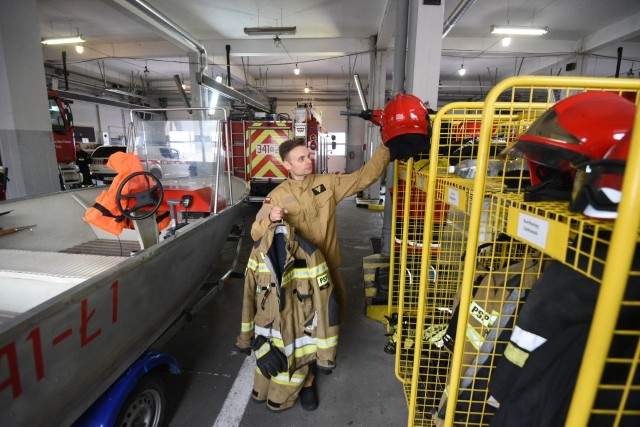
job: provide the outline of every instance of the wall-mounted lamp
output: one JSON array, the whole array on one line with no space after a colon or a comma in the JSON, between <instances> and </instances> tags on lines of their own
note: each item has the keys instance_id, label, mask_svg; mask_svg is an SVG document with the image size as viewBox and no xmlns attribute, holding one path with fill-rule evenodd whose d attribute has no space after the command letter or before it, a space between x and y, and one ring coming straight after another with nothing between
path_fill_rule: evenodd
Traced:
<instances>
[{"instance_id":1,"label":"wall-mounted lamp","mask_svg":"<svg viewBox=\"0 0 640 427\"><path fill-rule=\"evenodd\" d=\"M81 34L74 35L59 37L44 37L41 39L41 43L46 45L65 44L83 43L86 41Z\"/></svg>"},{"instance_id":2,"label":"wall-mounted lamp","mask_svg":"<svg viewBox=\"0 0 640 427\"><path fill-rule=\"evenodd\" d=\"M296 26L288 27L276 27L266 26L264 27L244 27L244 34L251 36L270 35L278 36L279 35L296 35Z\"/></svg>"},{"instance_id":3,"label":"wall-mounted lamp","mask_svg":"<svg viewBox=\"0 0 640 427\"><path fill-rule=\"evenodd\" d=\"M458 71L459 76L464 76L466 73L466 68L465 70L463 63Z\"/></svg>"},{"instance_id":4,"label":"wall-mounted lamp","mask_svg":"<svg viewBox=\"0 0 640 427\"><path fill-rule=\"evenodd\" d=\"M529 27L511 26L491 25L491 34L516 35L525 35L538 36L546 34L548 31L548 27Z\"/></svg>"},{"instance_id":5,"label":"wall-mounted lamp","mask_svg":"<svg viewBox=\"0 0 640 427\"><path fill-rule=\"evenodd\" d=\"M301 74L300 73L300 70L297 63L296 64L294 70L294 74L297 75Z\"/></svg>"}]
</instances>

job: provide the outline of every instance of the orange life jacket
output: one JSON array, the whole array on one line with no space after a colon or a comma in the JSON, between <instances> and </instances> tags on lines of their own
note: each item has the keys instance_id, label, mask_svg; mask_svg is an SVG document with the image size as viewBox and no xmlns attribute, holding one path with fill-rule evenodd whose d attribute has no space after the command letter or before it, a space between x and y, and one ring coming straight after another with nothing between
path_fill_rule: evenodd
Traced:
<instances>
[{"instance_id":1,"label":"orange life jacket","mask_svg":"<svg viewBox=\"0 0 640 427\"><path fill-rule=\"evenodd\" d=\"M120 212L117 205L116 197L117 191L122 182L132 173L144 170L137 154L117 152L109 157L107 166L115 170L117 174L108 189L102 192L96 199L96 203L87 210L83 220L105 231L119 236L124 228L134 229L133 223ZM131 194L148 188L147 179L142 176L137 176L128 181L122 190L122 194ZM165 210L156 212L156 219L159 231L163 229L170 223L169 212ZM135 199L121 201L121 206L126 209L135 206Z\"/></svg>"}]
</instances>

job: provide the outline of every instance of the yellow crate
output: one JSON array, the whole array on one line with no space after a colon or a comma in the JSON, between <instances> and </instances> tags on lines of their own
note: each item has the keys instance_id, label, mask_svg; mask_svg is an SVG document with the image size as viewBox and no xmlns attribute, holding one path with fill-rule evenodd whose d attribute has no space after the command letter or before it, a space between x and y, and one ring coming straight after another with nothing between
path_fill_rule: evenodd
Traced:
<instances>
[{"instance_id":1,"label":"yellow crate","mask_svg":"<svg viewBox=\"0 0 640 427\"><path fill-rule=\"evenodd\" d=\"M620 338L640 339L640 320L635 328L615 329L619 309L640 309L640 301L625 300L624 288L628 278L640 274L630 268L640 225L640 166L635 164L640 157L640 126L636 132L625 179L625 192L616 222L597 221L567 211L567 202L524 203L521 193L528 182L523 160L500 156L500 152L557 100L587 90L603 90L638 94L640 82L616 79L545 77L519 77L505 80L490 92L484 103L452 103L440 110L434 119L430 158L441 159L413 173L414 165L409 162L400 168L409 195L417 189L424 192L423 221L416 224L412 219L420 216L408 202L394 211L402 244L396 254L394 278L398 301L397 307L402 323L399 336L411 344L396 349L396 375L403 382L409 408L409 425L489 425L493 411L486 385L505 347L521 307L520 297L527 294L548 260L558 260L587 277L602 283L589 340L566 425L588 425L592 416L605 414L613 426L640 416L625 405L640 392L638 369L640 344L633 356L615 358L607 354L611 341ZM627 371L626 381L614 384L599 384L603 370L612 366L621 367ZM443 335L452 315L448 312L456 303L459 310L452 353L444 350L451 337ZM616 392L618 402L609 407L595 401L597 393L604 390ZM476 156L475 178L462 179L466 157ZM608 260L598 254L594 247L604 244L610 245ZM419 258L405 240L411 239L422 243ZM443 159L456 168L454 176L442 164ZM508 291L500 290L503 283L508 283ZM418 288L415 282L416 272L419 278ZM602 236L612 232L612 238Z\"/></svg>"},{"instance_id":2,"label":"yellow crate","mask_svg":"<svg viewBox=\"0 0 640 427\"><path fill-rule=\"evenodd\" d=\"M540 266L547 257L559 261L586 276L602 284L581 369L566 424L573 426L589 425L595 415L609 415L606 421L615 425L621 421L632 422L630 417L640 415L625 407L629 393L638 393L640 386L637 382L638 349L634 357L620 358L608 357L609 345L614 338L635 337L637 344L640 333L640 321L634 330L616 330L617 314L621 307L640 308L640 302L623 300L625 286L629 277L640 273L629 270L638 239L638 206L627 212L624 202L620 204L618 219L614 222L595 221L567 211L567 203L524 203L520 191L523 186L511 183L512 191L495 191L495 182L488 186L485 178L491 155L491 136L494 132L488 124L505 111L503 100L508 99L512 109L525 121L540 115L539 104L552 104L562 98L587 90L601 90L636 93L640 92L640 83L614 79L521 77L508 79L498 85L489 93L484 106L476 175L472 192L485 197L474 197L471 203L466 247L468 252L477 247L485 234L483 219L488 198L490 221L497 232L506 233L511 240L526 248L524 253L540 253ZM468 388L490 380L495 361L485 364L487 376L478 375L479 367L468 361L484 355L482 351L473 348L474 335L469 333L468 327L474 320L473 282L476 275L476 260L465 259L460 298L460 313L466 315L458 320L456 336L465 336L464 343L457 340L452 357L447 406L444 412L446 426L459 422L468 425L489 425L493 411L487 390L477 386L472 392ZM619 384L599 384L603 369L613 366L627 370L627 380ZM617 391L617 402L607 408L595 400L598 392L607 389ZM491 255L490 266L511 265L517 258L510 252ZM625 191L630 204L640 205L639 191ZM627 166L627 180L631 171L640 180L639 168L631 160ZM609 245L608 259L596 252L596 245ZM514 137L526 129L525 125L512 127ZM616 235L623 236L626 230L625 243L616 242ZM507 343L496 340L493 347L503 346ZM613 230L612 239L604 236ZM631 153L628 159L639 159ZM495 350L489 357L497 357ZM517 321L517 309L513 316Z\"/></svg>"}]
</instances>

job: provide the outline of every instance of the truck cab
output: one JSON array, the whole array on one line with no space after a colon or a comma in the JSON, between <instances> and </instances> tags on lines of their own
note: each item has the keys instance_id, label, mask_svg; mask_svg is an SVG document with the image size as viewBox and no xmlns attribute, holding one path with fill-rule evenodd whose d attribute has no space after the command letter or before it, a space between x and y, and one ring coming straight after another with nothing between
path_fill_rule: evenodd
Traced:
<instances>
[{"instance_id":1,"label":"truck cab","mask_svg":"<svg viewBox=\"0 0 640 427\"><path fill-rule=\"evenodd\" d=\"M62 99L54 90L48 89L48 93L49 111L55 145L56 157L58 163L72 163L76 160L74 140L73 123L73 119L69 101Z\"/></svg>"},{"instance_id":2,"label":"truck cab","mask_svg":"<svg viewBox=\"0 0 640 427\"><path fill-rule=\"evenodd\" d=\"M74 185L78 185L82 182L82 178L76 165L76 157L74 137L73 118L69 101L60 97L54 90L48 89L48 97L49 111L56 156L60 178L61 189L67 189Z\"/></svg>"}]
</instances>

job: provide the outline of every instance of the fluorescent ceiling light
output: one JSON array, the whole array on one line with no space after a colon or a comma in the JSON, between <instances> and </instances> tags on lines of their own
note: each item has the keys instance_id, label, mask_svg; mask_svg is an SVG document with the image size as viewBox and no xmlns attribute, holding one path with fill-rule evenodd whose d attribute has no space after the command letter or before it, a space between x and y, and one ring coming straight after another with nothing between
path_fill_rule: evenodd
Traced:
<instances>
[{"instance_id":1,"label":"fluorescent ceiling light","mask_svg":"<svg viewBox=\"0 0 640 427\"><path fill-rule=\"evenodd\" d=\"M516 35L545 35L548 31L548 27L523 27L509 26L491 25L491 34Z\"/></svg>"},{"instance_id":2,"label":"fluorescent ceiling light","mask_svg":"<svg viewBox=\"0 0 640 427\"><path fill-rule=\"evenodd\" d=\"M250 35L274 35L276 36L286 34L294 35L296 32L296 26L288 27L274 27L266 26L264 27L245 27L244 30L245 34Z\"/></svg>"},{"instance_id":3,"label":"fluorescent ceiling light","mask_svg":"<svg viewBox=\"0 0 640 427\"><path fill-rule=\"evenodd\" d=\"M44 37L41 39L41 43L47 45L61 44L84 43L86 40L80 35L69 35L71 36L57 37Z\"/></svg>"}]
</instances>

